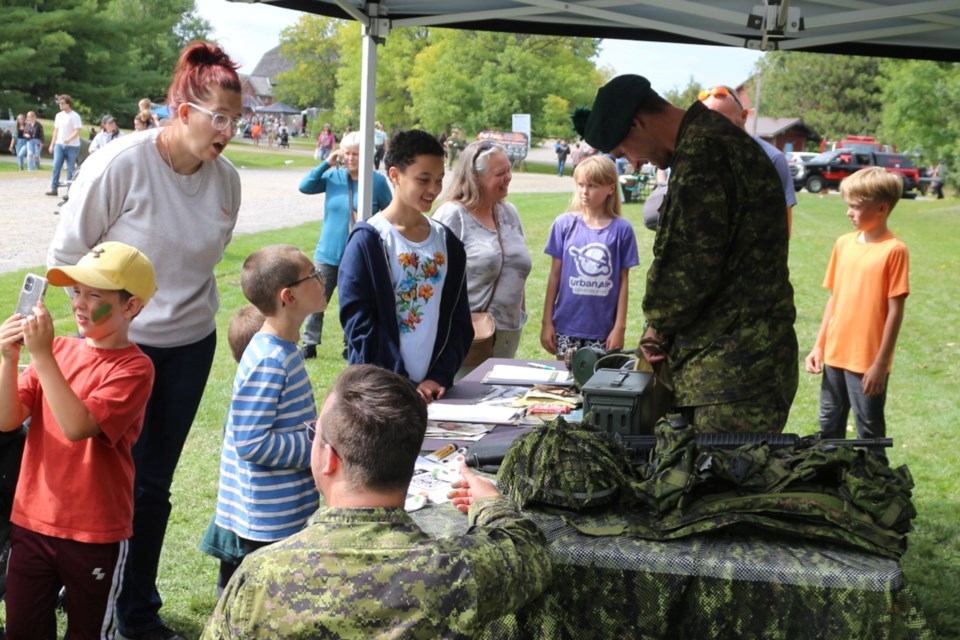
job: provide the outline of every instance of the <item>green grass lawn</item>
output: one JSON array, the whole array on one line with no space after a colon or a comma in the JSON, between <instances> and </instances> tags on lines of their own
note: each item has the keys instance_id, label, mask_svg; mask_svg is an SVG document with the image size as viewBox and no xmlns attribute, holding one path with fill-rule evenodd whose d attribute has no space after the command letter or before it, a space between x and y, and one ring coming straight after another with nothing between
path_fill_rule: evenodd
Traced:
<instances>
[{"instance_id":1,"label":"green grass lawn","mask_svg":"<svg viewBox=\"0 0 960 640\"><path fill-rule=\"evenodd\" d=\"M918 514L903 565L908 583L916 591L938 639L960 638L960 611L956 605L960 584L960 403L960 204L950 199L942 201L903 201L894 212L890 226L909 246L912 258L911 289L896 355L887 403L888 432L897 445L888 454L893 465L908 464L916 483L914 497ZM185 448L173 487L173 509L162 559L160 590L166 601L162 614L167 623L191 638L197 637L213 605L217 562L196 549L215 506L222 424L229 402L234 366L226 341L226 324L232 312L244 303L239 285L239 265L252 250L269 243L285 242L300 246L311 255L320 228L318 223L235 238L217 272L222 301L218 350L213 371L196 422ZM835 195L820 197L803 193L795 210L790 262L798 312L797 325L801 360L809 350L820 323L826 294L820 285L834 239L850 229L842 201ZM530 321L518 352L521 358L549 357L539 346L539 330L549 259L542 253L551 221L569 203L569 194L516 194L510 198L520 211L535 264L527 286ZM631 272L630 309L627 345L637 344L643 323L640 305L653 237L641 224L641 204L629 204L624 214L636 227L642 265ZM334 297L318 359L307 362L319 401L341 368L341 336ZM804 372L786 431L809 435L817 430L819 379ZM60 335L75 331L65 294L56 289L47 295ZM25 270L0 276L0 307L13 310ZM232 161L254 163L260 157L278 153L237 146Z\"/></svg>"}]
</instances>

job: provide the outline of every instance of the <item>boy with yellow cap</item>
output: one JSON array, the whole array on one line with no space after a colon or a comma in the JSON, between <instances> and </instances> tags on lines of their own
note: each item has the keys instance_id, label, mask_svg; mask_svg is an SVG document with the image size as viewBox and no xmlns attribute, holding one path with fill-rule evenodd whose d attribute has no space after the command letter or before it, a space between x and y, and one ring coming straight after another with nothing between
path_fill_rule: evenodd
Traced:
<instances>
[{"instance_id":1,"label":"boy with yellow cap","mask_svg":"<svg viewBox=\"0 0 960 640\"><path fill-rule=\"evenodd\" d=\"M116 601L132 530L134 465L130 450L139 436L154 374L152 362L128 337L129 325L156 291L155 273L149 259L133 247L117 242L100 243L74 266L51 269L46 276L52 285L74 287L72 307L81 337L54 337L53 319L41 301L28 318L16 313L0 325L0 431L11 431L31 419L12 511L11 553L7 576L6 638L45 638L54 633L54 605L62 585L67 591L68 637L112 637ZM31 363L17 379L21 343L29 350Z\"/></svg>"}]
</instances>

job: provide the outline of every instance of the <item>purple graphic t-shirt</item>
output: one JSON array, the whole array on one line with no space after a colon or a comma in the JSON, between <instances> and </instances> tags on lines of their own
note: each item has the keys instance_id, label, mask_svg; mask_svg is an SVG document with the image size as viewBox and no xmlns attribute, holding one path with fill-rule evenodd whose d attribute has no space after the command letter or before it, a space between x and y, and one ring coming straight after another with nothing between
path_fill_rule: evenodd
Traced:
<instances>
[{"instance_id":1,"label":"purple graphic t-shirt","mask_svg":"<svg viewBox=\"0 0 960 640\"><path fill-rule=\"evenodd\" d=\"M552 225L545 253L561 261L561 274L556 304L553 311L553 321L557 333L580 338L606 339L615 324L621 279L621 271L638 265L639 261L635 234L632 225L623 218L615 218L603 229L593 229L586 226L580 214L566 213L559 216Z\"/></svg>"}]
</instances>

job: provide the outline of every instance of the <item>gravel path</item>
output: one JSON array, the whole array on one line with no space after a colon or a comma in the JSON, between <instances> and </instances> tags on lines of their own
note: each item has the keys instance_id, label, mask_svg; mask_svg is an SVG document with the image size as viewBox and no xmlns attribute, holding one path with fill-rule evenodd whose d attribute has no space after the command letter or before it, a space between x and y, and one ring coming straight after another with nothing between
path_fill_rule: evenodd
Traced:
<instances>
[{"instance_id":1,"label":"gravel path","mask_svg":"<svg viewBox=\"0 0 960 640\"><path fill-rule=\"evenodd\" d=\"M45 264L46 252L60 218L56 214L58 199L43 194L49 188L50 172L0 173L0 274L26 267L37 267ZM241 168L242 202L236 233L242 234L287 227L318 220L322 214L323 196L307 196L299 193L298 186L304 174L302 170L266 170ZM514 175L511 187L513 193L536 192L573 192L573 178L518 173Z\"/></svg>"}]
</instances>

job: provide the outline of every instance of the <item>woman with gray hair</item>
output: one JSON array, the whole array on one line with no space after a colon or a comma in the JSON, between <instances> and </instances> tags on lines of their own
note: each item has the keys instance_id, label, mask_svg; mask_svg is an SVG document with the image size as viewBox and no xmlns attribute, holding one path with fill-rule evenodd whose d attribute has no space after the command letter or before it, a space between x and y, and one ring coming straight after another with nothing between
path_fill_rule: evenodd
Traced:
<instances>
[{"instance_id":1,"label":"woman with gray hair","mask_svg":"<svg viewBox=\"0 0 960 640\"><path fill-rule=\"evenodd\" d=\"M314 265L325 280L325 296L328 303L336 286L339 268L349 233L358 217L357 207L359 203L358 191L360 134L352 131L344 136L338 149L332 152L303 179L299 187L300 192L308 195L325 193L323 224L314 255ZM320 312L309 315L304 327L302 352L305 358L316 358L317 347L321 342L324 313ZM374 171L372 209L368 212L360 212L359 219L363 219L383 210L392 200L392 195L385 176Z\"/></svg>"},{"instance_id":2,"label":"woman with gray hair","mask_svg":"<svg viewBox=\"0 0 960 640\"><path fill-rule=\"evenodd\" d=\"M469 144L462 152L449 186L440 199L441 205L432 216L452 230L465 245L467 257L467 285L471 311L489 311L497 323L493 357L513 358L516 354L522 329L526 321L524 286L533 265L517 209L505 200L512 177L510 161L503 147L488 139ZM462 367L460 374L468 372Z\"/></svg>"}]
</instances>

